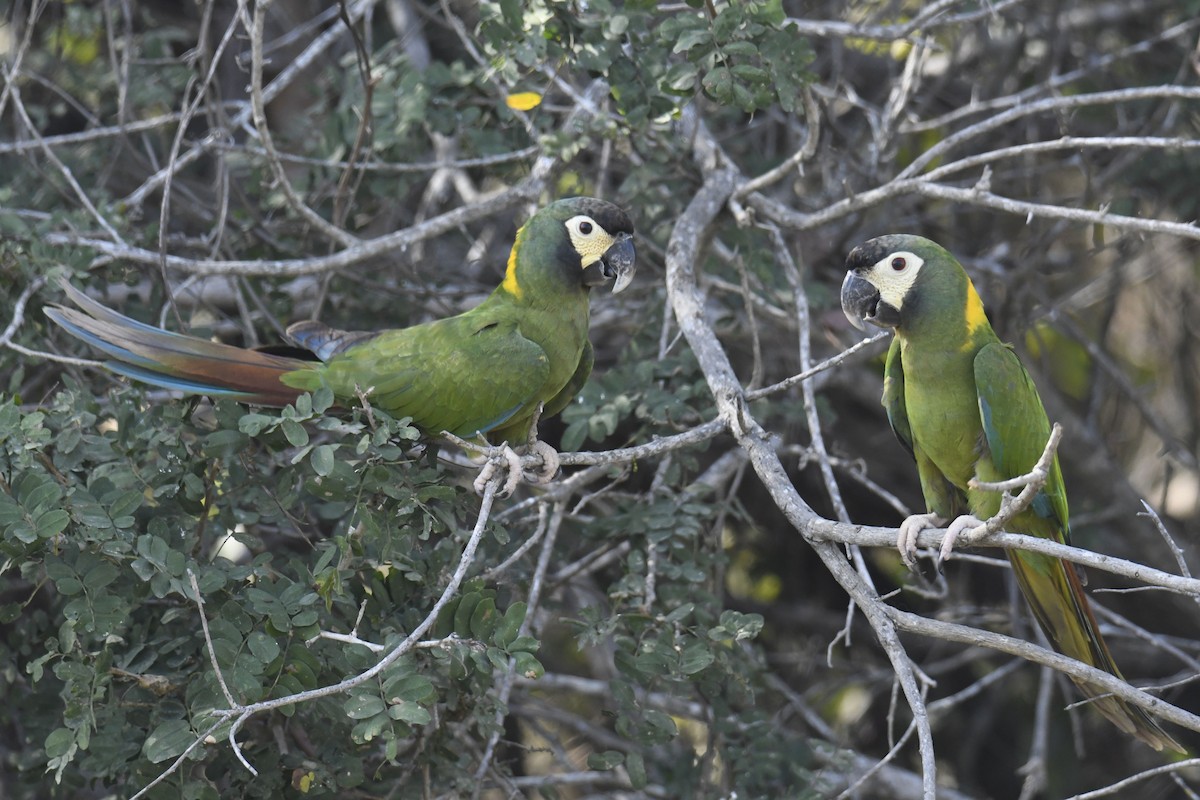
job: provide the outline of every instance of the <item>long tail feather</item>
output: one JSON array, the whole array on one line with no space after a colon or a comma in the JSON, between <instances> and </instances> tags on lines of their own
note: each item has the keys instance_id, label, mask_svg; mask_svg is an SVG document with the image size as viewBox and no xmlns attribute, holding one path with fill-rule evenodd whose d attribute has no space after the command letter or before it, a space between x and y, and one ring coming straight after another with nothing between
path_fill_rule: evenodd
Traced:
<instances>
[{"instance_id":1,"label":"long tail feather","mask_svg":"<svg viewBox=\"0 0 1200 800\"><path fill-rule=\"evenodd\" d=\"M1044 632L1059 652L1119 677L1123 678L1099 630L1077 573L1072 566L1060 560L1026 552L1010 551L1010 560L1024 595ZM1109 694L1103 687L1083 681L1075 681L1082 692L1093 700L1092 705L1121 730L1140 739L1159 752L1165 749L1183 753L1188 752L1162 729L1146 711Z\"/></svg>"},{"instance_id":2,"label":"long tail feather","mask_svg":"<svg viewBox=\"0 0 1200 800\"><path fill-rule=\"evenodd\" d=\"M225 397L262 405L281 406L291 403L302 391L284 384L280 379L284 374L314 367L312 362L240 348L168 331L131 319L99 303L64 281L61 285L67 296L81 311L60 306L46 308L45 313L68 332L108 355L107 367L113 371L144 383L194 394Z\"/></svg>"}]
</instances>

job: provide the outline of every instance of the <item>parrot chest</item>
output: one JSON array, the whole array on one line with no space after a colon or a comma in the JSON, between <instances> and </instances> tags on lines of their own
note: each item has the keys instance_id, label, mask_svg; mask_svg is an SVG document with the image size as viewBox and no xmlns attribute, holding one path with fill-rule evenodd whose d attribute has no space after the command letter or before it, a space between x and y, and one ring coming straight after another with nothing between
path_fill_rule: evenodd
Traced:
<instances>
[{"instance_id":1,"label":"parrot chest","mask_svg":"<svg viewBox=\"0 0 1200 800\"><path fill-rule=\"evenodd\" d=\"M960 351L949 351L917 354L904 346L902 353L905 381L905 403L914 445L924 453L950 483L965 491L969 480L975 475L983 433L974 378L972 357Z\"/></svg>"},{"instance_id":2,"label":"parrot chest","mask_svg":"<svg viewBox=\"0 0 1200 800\"><path fill-rule=\"evenodd\" d=\"M576 309L556 308L531 308L523 310L516 323L521 336L539 345L545 353L549 363L549 373L545 383L538 395L538 400L547 400L565 386L576 370L587 339L589 323L588 307L585 299L581 307Z\"/></svg>"}]
</instances>

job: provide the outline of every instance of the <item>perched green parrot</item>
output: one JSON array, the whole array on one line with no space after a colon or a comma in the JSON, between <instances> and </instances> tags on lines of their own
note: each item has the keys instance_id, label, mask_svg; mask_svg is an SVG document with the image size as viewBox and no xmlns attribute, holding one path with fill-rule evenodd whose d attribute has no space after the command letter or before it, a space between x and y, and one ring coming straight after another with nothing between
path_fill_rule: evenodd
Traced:
<instances>
[{"instance_id":1,"label":"perched green parrot","mask_svg":"<svg viewBox=\"0 0 1200 800\"><path fill-rule=\"evenodd\" d=\"M546 416L561 412L585 383L593 366L593 349L588 338L590 289L611 281L617 293L631 282L636 260L630 216L612 203L579 196L554 202L531 217L516 235L502 283L477 307L456 316L401 329L366 332L337 330L317 322L298 322L286 330L291 343L313 355L310 360L216 343L143 324L111 310L64 283L68 297L79 309L47 307L46 314L69 332L109 355L108 369L151 385L268 406L285 406L303 393L327 386L341 405L353 405L360 395L395 417L409 416L420 431L433 437L445 431L464 438L484 434L493 442L525 443L538 405Z\"/></svg>"},{"instance_id":2,"label":"perched green parrot","mask_svg":"<svg viewBox=\"0 0 1200 800\"><path fill-rule=\"evenodd\" d=\"M912 235L889 235L870 240L849 253L841 295L842 308L853 325L864 330L866 322L895 331L886 360L883 402L893 430L915 459L928 513L911 516L902 523L898 544L904 561L912 567L917 535L925 528L941 526L952 520L941 553L948 557L954 536L997 514L1001 501L1000 494L969 487L971 478L993 483L1028 474L1042 454L1052 429L1036 388L1013 350L998 339L987 318L979 296L960 263L947 251L930 240ZM1019 550L1007 551L1022 592L1048 639L1059 652L1120 677L1119 671L1100 633L1075 568L1059 559ZM1056 456L1046 483L1029 508L1014 517L1005 530L1066 542L1069 534L1069 515L1063 479ZM1075 681L1099 711L1121 729L1157 749L1184 750L1140 708L1110 696L1098 685Z\"/></svg>"}]
</instances>

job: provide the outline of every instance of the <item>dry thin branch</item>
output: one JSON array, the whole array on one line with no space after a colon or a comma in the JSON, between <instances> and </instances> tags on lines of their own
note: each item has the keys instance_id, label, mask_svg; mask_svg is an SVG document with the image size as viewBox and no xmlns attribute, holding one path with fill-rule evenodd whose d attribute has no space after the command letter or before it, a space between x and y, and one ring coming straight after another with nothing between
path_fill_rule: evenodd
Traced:
<instances>
[{"instance_id":1,"label":"dry thin branch","mask_svg":"<svg viewBox=\"0 0 1200 800\"><path fill-rule=\"evenodd\" d=\"M804 118L807 123L806 136L804 143L793 155L775 167L741 185L735 193L733 200L736 201L747 194L760 190L781 180L794 170L802 170L802 165L816 154L820 137L820 109L816 102L811 87L805 86L801 95L805 111Z\"/></svg>"},{"instance_id":2,"label":"dry thin branch","mask_svg":"<svg viewBox=\"0 0 1200 800\"><path fill-rule=\"evenodd\" d=\"M770 437L750 415L735 375L725 353L705 319L693 272L705 232L738 183L736 173L720 163L720 157L702 123L686 113L684 119L695 147L694 156L705 175L705 183L674 226L667 251L667 287L678 324L697 357L718 407L720 416L750 458L750 462L779 508L799 532L816 516L795 490L770 442ZM885 609L836 547L813 541L813 547L833 576L861 607L894 668L918 726L924 795L932 799L936 792L936 767L932 734L915 673Z\"/></svg>"},{"instance_id":3,"label":"dry thin branch","mask_svg":"<svg viewBox=\"0 0 1200 800\"><path fill-rule=\"evenodd\" d=\"M529 635L540 609L543 589L555 543L565 515L565 502L556 503L548 525L545 537L533 575L528 595L526 615L518 631L518 636ZM491 767L495 749L504 731L503 720L514 685L516 661L515 657L510 657L499 683L494 731L488 740L475 773L476 788L472 795L473 799L478 797L483 786L483 778Z\"/></svg>"},{"instance_id":4,"label":"dry thin branch","mask_svg":"<svg viewBox=\"0 0 1200 800\"><path fill-rule=\"evenodd\" d=\"M1049 721L1054 683L1054 671L1043 667L1040 671L1038 692L1035 704L1035 715L1029 755L1018 771L1025 776L1019 800L1031 800L1043 793L1048 781L1048 765L1046 756L1049 738ZM1023 663L1019 661L1011 663Z\"/></svg>"},{"instance_id":5,"label":"dry thin branch","mask_svg":"<svg viewBox=\"0 0 1200 800\"><path fill-rule=\"evenodd\" d=\"M12 319L0 335L0 347L10 346L13 338L24 322L24 310L31 296L46 283L46 278L43 276L36 279L27 286L18 297L14 307Z\"/></svg>"},{"instance_id":6,"label":"dry thin branch","mask_svg":"<svg viewBox=\"0 0 1200 800\"><path fill-rule=\"evenodd\" d=\"M939 199L956 201L968 205L990 208L1025 217L1028 221L1038 217L1065 220L1092 225L1104 225L1131 231L1166 234L1200 241L1200 227L1194 223L1142 218L1108 212L1106 207L1095 210L1018 200L995 194L981 187L964 188L948 186L917 180L910 188L914 193Z\"/></svg>"},{"instance_id":7,"label":"dry thin branch","mask_svg":"<svg viewBox=\"0 0 1200 800\"><path fill-rule=\"evenodd\" d=\"M1168 530L1155 509L1146 500L1141 501L1146 512L1138 515L1152 518L1156 529L1167 545L1176 561L1181 575L1191 578L1191 571L1186 561L1184 552L1175 541Z\"/></svg>"},{"instance_id":8,"label":"dry thin branch","mask_svg":"<svg viewBox=\"0 0 1200 800\"><path fill-rule=\"evenodd\" d=\"M981 185L970 188L953 187L929 182L925 177L895 179L876 188L861 192L811 213L800 212L757 193L748 195L748 203L781 226L797 230L809 230L823 226L854 213L879 205L903 195L916 194L1004 211L1031 219L1037 217L1060 219L1095 225L1107 225L1126 230L1173 235L1193 239L1200 239L1200 227L1194 224L1136 217L1110 213L1106 210L1093 210L1016 200L994 194Z\"/></svg>"},{"instance_id":9,"label":"dry thin branch","mask_svg":"<svg viewBox=\"0 0 1200 800\"><path fill-rule=\"evenodd\" d=\"M968 126L946 137L920 155L896 175L897 181L917 176L927 167L953 148L976 137L1020 119L1066 111L1089 106L1118 104L1151 99L1200 100L1200 87L1173 85L1147 86L1108 91L1056 96L1020 105Z\"/></svg>"},{"instance_id":10,"label":"dry thin branch","mask_svg":"<svg viewBox=\"0 0 1200 800\"><path fill-rule=\"evenodd\" d=\"M797 32L811 36L835 38L862 38L889 42L900 39L910 39L916 31L931 28L964 24L980 19L999 16L1003 10L1027 0L1003 0L987 4L981 9L948 16L947 11L961 0L939 0L922 9L909 20L903 23L881 26L832 20L811 20L799 18L789 18L786 24L794 27Z\"/></svg>"},{"instance_id":11,"label":"dry thin branch","mask_svg":"<svg viewBox=\"0 0 1200 800\"><path fill-rule=\"evenodd\" d=\"M805 381L800 385L810 438L810 450L817 463L825 487L838 519L847 523L850 519L826 447L812 382ZM801 371L807 371L811 362L811 346L809 305L801 274L781 233L776 226L770 225L769 232L773 242L777 260L783 267L785 276L791 285L798 324L798 352ZM874 581L860 550L850 545L848 549L850 558L863 581L872 592L877 593Z\"/></svg>"},{"instance_id":12,"label":"dry thin branch","mask_svg":"<svg viewBox=\"0 0 1200 800\"><path fill-rule=\"evenodd\" d=\"M215 646L212 640L206 616L204 612L204 602L194 573L189 566L187 573L192 590L194 594L211 665L227 702L231 708L238 705L228 687L216 656Z\"/></svg>"},{"instance_id":13,"label":"dry thin branch","mask_svg":"<svg viewBox=\"0 0 1200 800\"><path fill-rule=\"evenodd\" d=\"M1139 783L1152 777L1165 774L1176 774L1200 766L1200 759L1193 758L1145 770L1108 786L1095 790L1072 796L1066 800L1096 800L1096 798L1117 796L1124 792Z\"/></svg>"},{"instance_id":14,"label":"dry thin branch","mask_svg":"<svg viewBox=\"0 0 1200 800\"><path fill-rule=\"evenodd\" d=\"M3 77L15 111L32 138L41 145L42 153L57 170L79 201L106 234L116 243L124 246L124 239L94 204L74 175L73 171L64 163L52 149L42 143L40 132L30 117L16 85L15 74L10 71L7 65L0 65L0 73Z\"/></svg>"},{"instance_id":15,"label":"dry thin branch","mask_svg":"<svg viewBox=\"0 0 1200 800\"><path fill-rule=\"evenodd\" d=\"M984 101L973 101L933 118L910 123L900 129L900 133L916 133L928 130L944 129L965 117L999 109L1011 108L1028 102L1033 98L1051 93L1091 75L1103 72L1112 65L1136 55L1151 51L1164 42L1189 34L1200 25L1200 19L1192 18L1179 23L1144 40L1111 53L1095 54L1084 67L1049 77L1046 81L1036 83L1016 93Z\"/></svg>"},{"instance_id":16,"label":"dry thin branch","mask_svg":"<svg viewBox=\"0 0 1200 800\"><path fill-rule=\"evenodd\" d=\"M259 141L266 152L268 164L274 177L275 185L282 190L289 206L312 227L331 240L345 247L353 246L361 240L331 223L312 210L296 192L282 164L276 155L274 141L266 115L263 87L263 69L264 63L263 44L264 38L263 31L268 3L255 3L252 19L243 22L250 34L251 44L251 54L250 85L252 118ZM348 10L344 11L346 18L346 29L352 33L352 24ZM243 4L239 1L239 13L244 17L246 12Z\"/></svg>"},{"instance_id":17,"label":"dry thin branch","mask_svg":"<svg viewBox=\"0 0 1200 800\"><path fill-rule=\"evenodd\" d=\"M1200 140L1176 137L1130 136L1103 136L1095 137L1063 136L1054 140L1032 142L993 149L941 165L924 174L926 180L935 181L957 172L1006 159L1026 157L1030 155L1070 150L1098 149L1102 150L1125 149L1138 149L1178 151L1200 149Z\"/></svg>"},{"instance_id":18,"label":"dry thin branch","mask_svg":"<svg viewBox=\"0 0 1200 800\"><path fill-rule=\"evenodd\" d=\"M289 87L327 50L347 33L345 26L331 26L317 37L298 55L287 63L284 67L262 91L262 104L267 105ZM150 194L162 187L168 176L189 165L204 155L211 141L220 137L215 133L211 136L194 146L171 164L166 165L145 181L136 190L125 197L123 203L130 206L139 206L146 201ZM360 21L380 0L360 0L347 9L347 15L352 22ZM248 104L230 121L230 128L235 131L245 126L253 117L253 111Z\"/></svg>"},{"instance_id":19,"label":"dry thin branch","mask_svg":"<svg viewBox=\"0 0 1200 800\"><path fill-rule=\"evenodd\" d=\"M1157 716L1191 730L1200 732L1200 716L1194 714L1153 696L1104 671L1024 640L976 628L924 617L888 606L887 613L900 629L943 640L981 646L1018 656L1032 662L1049 667L1086 683L1099 685L1116 696Z\"/></svg>"},{"instance_id":20,"label":"dry thin branch","mask_svg":"<svg viewBox=\"0 0 1200 800\"><path fill-rule=\"evenodd\" d=\"M543 189L549 171L548 166L540 171L535 167L528 178L516 185L484 198L477 203L457 208L414 226L359 243L328 255L302 259L242 260L194 259L171 255L166 256L166 266L189 274L291 277L318 274L343 269L398 251L403 251L421 241L446 233L470 222L490 216L519 203L536 199ZM146 249L64 232L49 233L45 239L52 244L88 247L113 258L146 264L158 264L158 253Z\"/></svg>"},{"instance_id":21,"label":"dry thin branch","mask_svg":"<svg viewBox=\"0 0 1200 800\"><path fill-rule=\"evenodd\" d=\"M1005 532L997 532L978 542L975 546L1020 549L1055 557L1139 581L1148 585L1192 597L1200 597L1200 580L1169 573L1139 563L1102 554L1038 537ZM839 523L824 519L815 519L805 525L805 534L816 539L869 546L895 548L897 529ZM927 529L918 534L917 545L922 548L940 548L945 531L940 529Z\"/></svg>"},{"instance_id":22,"label":"dry thin branch","mask_svg":"<svg viewBox=\"0 0 1200 800\"><path fill-rule=\"evenodd\" d=\"M121 121L119 124L90 128L81 131L44 136L39 139L0 142L0 155L17 155L39 150L45 147L55 148L72 146L97 142L112 138L120 138L151 131L178 123L183 119L183 112L174 111L142 119ZM226 101L220 106L227 110L239 108L244 104L233 101Z\"/></svg>"}]
</instances>

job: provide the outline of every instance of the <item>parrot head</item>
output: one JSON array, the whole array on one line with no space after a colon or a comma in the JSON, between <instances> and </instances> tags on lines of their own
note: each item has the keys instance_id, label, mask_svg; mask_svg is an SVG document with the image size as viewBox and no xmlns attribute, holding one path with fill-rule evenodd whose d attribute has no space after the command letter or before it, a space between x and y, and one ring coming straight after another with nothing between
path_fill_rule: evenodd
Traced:
<instances>
[{"instance_id":1,"label":"parrot head","mask_svg":"<svg viewBox=\"0 0 1200 800\"><path fill-rule=\"evenodd\" d=\"M935 242L915 235L893 234L872 239L851 250L846 262L847 273L841 288L841 304L845 315L856 328L866 331L866 322L882 328L896 329L903 328L906 320L916 316L918 308L937 301L939 295L950 292L961 293L971 285L963 269L951 255ZM974 291L971 287L968 292L975 297Z\"/></svg>"},{"instance_id":2,"label":"parrot head","mask_svg":"<svg viewBox=\"0 0 1200 800\"><path fill-rule=\"evenodd\" d=\"M533 274L550 263L562 271L555 279L588 289L611 282L613 293L623 291L633 279L635 267L634 231L632 221L624 211L612 203L594 198L574 197L556 201L535 214L518 233L504 285L514 294L520 295L524 284L547 277ZM544 252L542 248L553 248L553 253ZM538 248L537 252L530 252L527 248Z\"/></svg>"}]
</instances>

